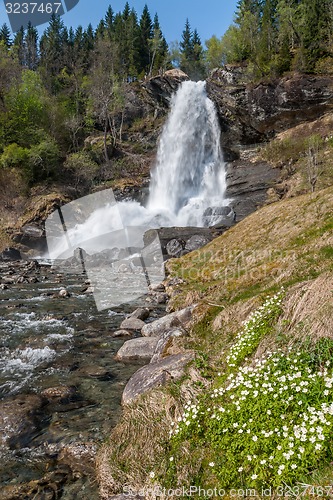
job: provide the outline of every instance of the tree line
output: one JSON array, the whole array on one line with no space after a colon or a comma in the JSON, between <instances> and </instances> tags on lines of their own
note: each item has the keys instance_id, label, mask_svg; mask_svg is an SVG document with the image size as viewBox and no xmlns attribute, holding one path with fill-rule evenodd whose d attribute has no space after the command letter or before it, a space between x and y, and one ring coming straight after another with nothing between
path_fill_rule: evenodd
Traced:
<instances>
[{"instance_id":1,"label":"tree line","mask_svg":"<svg viewBox=\"0 0 333 500\"><path fill-rule=\"evenodd\" d=\"M331 0L239 0L234 22L220 40L214 37L208 41L210 57L216 61L227 63L237 63L246 64L250 75L259 78L266 75L277 76L289 71L333 73L333 4Z\"/></svg>"},{"instance_id":2,"label":"tree line","mask_svg":"<svg viewBox=\"0 0 333 500\"><path fill-rule=\"evenodd\" d=\"M85 30L81 25L75 29L66 27L60 16L52 15L49 24L39 38L37 29L30 24L26 28L22 28L13 36L5 23L0 29L0 168L19 171L29 185L59 174L65 168L96 172L99 165L110 160L110 150L121 140L122 128L121 118L126 98L126 88L129 83L162 73L176 64L195 78L204 77L203 52L198 32L192 30L187 20L180 43L175 49L170 50L163 34L157 13L153 18L145 4L140 18L127 2L122 12L115 13L110 6L95 30L90 23ZM104 134L104 145L102 154L94 152L88 154L82 151L85 138L97 129Z\"/></svg>"}]
</instances>

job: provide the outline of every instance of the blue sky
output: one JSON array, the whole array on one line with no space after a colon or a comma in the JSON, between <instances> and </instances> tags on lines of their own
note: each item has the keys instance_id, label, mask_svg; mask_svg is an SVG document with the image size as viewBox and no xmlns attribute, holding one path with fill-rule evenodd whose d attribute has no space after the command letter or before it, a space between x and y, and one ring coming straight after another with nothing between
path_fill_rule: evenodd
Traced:
<instances>
[{"instance_id":1,"label":"blue sky","mask_svg":"<svg viewBox=\"0 0 333 500\"><path fill-rule=\"evenodd\" d=\"M214 34L220 38L232 22L234 13L236 8L237 0L133 0L128 3L135 9L139 17L146 2L152 17L157 11L162 30L168 42L179 40L187 17L193 30L196 27L203 43ZM104 16L108 6L110 3L115 12L122 11L127 0L80 0L78 4L74 9L63 16L65 25L76 27L80 24L85 27L91 22L94 28ZM0 24L8 21L4 6L4 2L0 0ZM44 25L40 28L44 29L47 25Z\"/></svg>"}]
</instances>

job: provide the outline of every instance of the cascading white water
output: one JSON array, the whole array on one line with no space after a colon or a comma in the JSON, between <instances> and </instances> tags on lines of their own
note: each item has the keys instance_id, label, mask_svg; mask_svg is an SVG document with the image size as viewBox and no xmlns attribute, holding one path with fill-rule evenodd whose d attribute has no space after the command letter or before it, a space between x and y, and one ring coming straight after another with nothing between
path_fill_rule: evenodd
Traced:
<instances>
[{"instance_id":1,"label":"cascading white water","mask_svg":"<svg viewBox=\"0 0 333 500\"><path fill-rule=\"evenodd\" d=\"M49 222L48 243L51 258L70 256L74 248L81 247L88 251L98 251L115 246L136 246L122 241L124 235L120 232L119 241L115 240L117 231L124 227L156 228L162 226L198 226L212 225L220 221L223 213L219 209L227 202L224 198L226 186L223 156L220 145L220 131L216 111L213 103L207 96L204 82L185 81L172 99L170 114L162 132L158 149L156 166L152 173L149 199L146 208L135 201L117 202L111 200L107 191L99 192L71 203L63 207L61 217L55 211L53 220ZM77 219L77 214L81 214L81 224ZM51 243L55 232L57 237ZM207 217L207 209L211 210Z\"/></svg>"},{"instance_id":2,"label":"cascading white water","mask_svg":"<svg viewBox=\"0 0 333 500\"><path fill-rule=\"evenodd\" d=\"M226 187L223 157L220 145L220 130L216 112L213 102L207 97L204 81L197 82L187 81L182 84L177 93L173 96L170 114L162 133L157 154L157 165L152 174L149 200L147 208L151 213L161 213L171 220L172 224L186 226L190 225L197 226L203 225L202 217L205 209L210 206L222 206Z\"/></svg>"}]
</instances>

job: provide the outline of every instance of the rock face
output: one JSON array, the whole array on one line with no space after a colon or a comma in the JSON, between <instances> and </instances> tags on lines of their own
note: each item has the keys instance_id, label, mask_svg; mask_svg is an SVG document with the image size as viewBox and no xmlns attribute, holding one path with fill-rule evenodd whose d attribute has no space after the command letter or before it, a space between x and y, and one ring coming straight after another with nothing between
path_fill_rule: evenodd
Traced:
<instances>
[{"instance_id":1,"label":"rock face","mask_svg":"<svg viewBox=\"0 0 333 500\"><path fill-rule=\"evenodd\" d=\"M164 105L169 106L170 100L172 95L178 88L180 84L184 81L189 80L189 76L179 69L167 70L163 75L151 78L144 82L143 86L152 98L158 102Z\"/></svg>"},{"instance_id":2,"label":"rock face","mask_svg":"<svg viewBox=\"0 0 333 500\"><path fill-rule=\"evenodd\" d=\"M122 397L122 402L125 406L135 401L140 396L155 387L162 386L171 380L177 380L183 375L186 365L194 358L194 354L190 353L184 353L180 354L169 356L155 363L152 363L141 368L131 377L124 390Z\"/></svg>"},{"instance_id":3,"label":"rock face","mask_svg":"<svg viewBox=\"0 0 333 500\"><path fill-rule=\"evenodd\" d=\"M268 139L276 133L305 121L315 119L333 107L333 77L329 76L294 75L285 77L267 82L261 82L256 85L244 83L244 73L241 68L216 69L207 80L207 92L209 96L215 103L219 116L222 129L222 145L228 146L238 144L254 144Z\"/></svg>"}]
</instances>

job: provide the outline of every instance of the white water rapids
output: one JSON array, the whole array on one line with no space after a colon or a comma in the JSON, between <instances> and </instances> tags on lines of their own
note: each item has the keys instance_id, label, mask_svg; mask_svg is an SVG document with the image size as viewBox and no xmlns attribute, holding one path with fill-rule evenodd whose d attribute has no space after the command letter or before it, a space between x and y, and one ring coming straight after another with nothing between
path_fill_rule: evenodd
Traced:
<instances>
[{"instance_id":1,"label":"white water rapids","mask_svg":"<svg viewBox=\"0 0 333 500\"><path fill-rule=\"evenodd\" d=\"M220 130L216 111L213 103L207 96L204 82L185 81L172 97L171 109L160 138L157 155L156 165L152 172L148 202L146 208L135 201L125 201L117 203L113 200L108 201L106 192L102 191L73 202L62 208L62 228L67 234L56 245L52 244L52 257L69 256L65 249L81 247L88 251L99 251L116 245L121 248L122 242L113 240L113 244L106 236L112 233L114 238L121 228L132 227L150 228L180 226L204 226L216 224L221 218L221 214L217 209L217 216L211 209L208 219L204 211L211 207L221 207L227 204L224 197L226 186L224 162L220 142ZM77 212L81 212L81 224L77 220ZM125 241L124 247L128 246Z\"/></svg>"}]
</instances>

